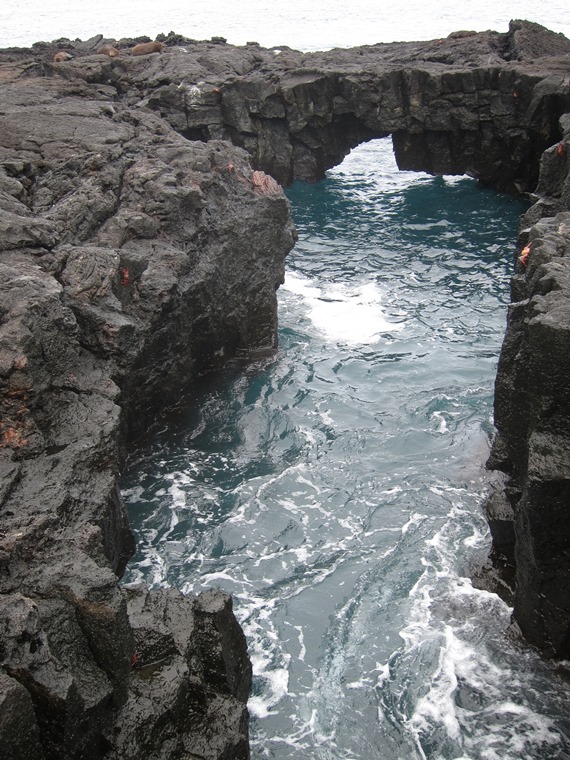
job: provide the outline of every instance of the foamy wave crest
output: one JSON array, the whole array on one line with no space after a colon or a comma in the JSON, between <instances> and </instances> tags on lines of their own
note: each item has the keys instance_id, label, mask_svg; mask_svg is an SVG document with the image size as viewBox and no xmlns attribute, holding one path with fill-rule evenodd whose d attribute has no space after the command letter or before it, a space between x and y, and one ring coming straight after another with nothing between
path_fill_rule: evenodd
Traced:
<instances>
[{"instance_id":1,"label":"foamy wave crest","mask_svg":"<svg viewBox=\"0 0 570 760\"><path fill-rule=\"evenodd\" d=\"M519 651L496 658L497 641L505 649L504 633L509 623L511 610L494 594L474 588L469 580L457 573L455 555L459 543L473 545L486 539L467 510L455 506L441 529L425 542L424 571L410 593L411 607L408 623L399 633L405 644L389 660L390 677L380 684L381 703L386 710L393 711L394 697L405 707L400 715L401 723L413 741L419 758L432 758L434 746L441 752L437 757L495 760L510 760L558 757L561 740L554 721L542 713L539 699L535 699L529 676L524 667L516 670L512 663L525 664L523 654ZM465 535L466 522L471 535ZM506 682L512 687L505 691Z\"/></svg>"},{"instance_id":2,"label":"foamy wave crest","mask_svg":"<svg viewBox=\"0 0 570 760\"><path fill-rule=\"evenodd\" d=\"M353 284L333 283L325 289L317 286L310 280L295 273L288 272L283 289L303 299L310 320L316 329L328 339L335 342L356 345L375 343L382 334L398 331L402 328L401 324L389 322L385 317L382 308L382 293L375 282Z\"/></svg>"}]
</instances>

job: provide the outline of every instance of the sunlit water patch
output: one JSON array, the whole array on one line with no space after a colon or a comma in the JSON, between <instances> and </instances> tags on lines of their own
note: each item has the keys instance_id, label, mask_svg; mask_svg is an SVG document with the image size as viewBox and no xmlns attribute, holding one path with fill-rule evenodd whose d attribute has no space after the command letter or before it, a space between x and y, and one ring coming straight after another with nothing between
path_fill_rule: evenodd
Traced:
<instances>
[{"instance_id":1,"label":"sunlit water patch","mask_svg":"<svg viewBox=\"0 0 570 760\"><path fill-rule=\"evenodd\" d=\"M375 343L383 333L401 329L397 323L391 323L386 320L382 307L382 291L375 282L354 284L318 282L289 271L282 289L299 297L299 303L303 304L309 318L315 328L333 343L346 343L356 345Z\"/></svg>"},{"instance_id":2,"label":"sunlit water patch","mask_svg":"<svg viewBox=\"0 0 570 760\"><path fill-rule=\"evenodd\" d=\"M389 143L382 141L362 146L317 186L298 184L288 190L300 239L290 257L286 283L280 291L280 351L275 357L205 378L187 418L133 457L123 485L139 548L126 580L176 586L191 593L213 585L233 593L255 668L251 701L253 757L337 760L570 758L565 686L554 669L506 638L511 611L494 595L474 589L468 577L488 551L489 539L480 508L488 482L483 466L492 429L492 389L503 329L516 223L523 204L482 188L467 178L443 179L396 171Z\"/></svg>"}]
</instances>

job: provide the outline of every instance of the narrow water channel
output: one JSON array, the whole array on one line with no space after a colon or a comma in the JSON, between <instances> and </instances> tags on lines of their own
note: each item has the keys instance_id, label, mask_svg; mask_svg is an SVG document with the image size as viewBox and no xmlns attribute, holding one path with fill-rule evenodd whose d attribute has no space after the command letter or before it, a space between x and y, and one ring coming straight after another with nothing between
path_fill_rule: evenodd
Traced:
<instances>
[{"instance_id":1,"label":"narrow water channel","mask_svg":"<svg viewBox=\"0 0 570 760\"><path fill-rule=\"evenodd\" d=\"M213 585L231 592L249 643L255 676L251 701L253 758L345 760L570 758L570 726L565 708L566 688L554 669L506 638L511 610L495 596L472 588L469 575L489 550L489 539L480 507L489 482L484 466L492 430L492 387L503 333L516 227L523 205L464 178L438 178L396 171L389 140L361 146L316 186L297 184L288 191L300 241L289 257L286 283L280 290L280 350L275 357L204 378L197 403L177 426L134 455L122 485L139 545L125 581L174 586L191 593Z\"/></svg>"}]
</instances>

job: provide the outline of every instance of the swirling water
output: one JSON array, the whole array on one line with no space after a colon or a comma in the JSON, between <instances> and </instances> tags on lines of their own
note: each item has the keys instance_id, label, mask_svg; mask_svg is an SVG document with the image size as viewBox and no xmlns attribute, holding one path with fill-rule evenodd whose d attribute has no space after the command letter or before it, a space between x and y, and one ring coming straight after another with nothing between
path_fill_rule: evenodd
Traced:
<instances>
[{"instance_id":1,"label":"swirling water","mask_svg":"<svg viewBox=\"0 0 570 760\"><path fill-rule=\"evenodd\" d=\"M231 592L249 644L255 675L251 701L253 757L336 760L570 758L567 689L556 669L514 644L506 635L511 611L498 597L472 587L469 574L487 554L490 542L480 506L489 481L483 467L492 431L492 385L503 333L517 219L524 205L465 178L438 178L396 171L389 140L362 145L318 185L295 184L288 192L299 235L280 294L280 349L277 356L203 378L196 403L179 423L136 454L123 481L139 549L125 580L176 586L191 593L213 585Z\"/></svg>"}]
</instances>

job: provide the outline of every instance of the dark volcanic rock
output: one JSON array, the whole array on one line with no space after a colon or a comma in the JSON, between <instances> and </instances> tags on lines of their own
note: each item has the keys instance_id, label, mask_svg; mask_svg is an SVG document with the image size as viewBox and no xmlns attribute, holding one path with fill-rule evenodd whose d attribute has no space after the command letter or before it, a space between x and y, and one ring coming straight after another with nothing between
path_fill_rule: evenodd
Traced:
<instances>
[{"instance_id":1,"label":"dark volcanic rock","mask_svg":"<svg viewBox=\"0 0 570 760\"><path fill-rule=\"evenodd\" d=\"M510 476L507 487L514 510L513 520L516 579L514 617L526 639L550 654L565 657L570 656L570 519L568 508L570 501L570 212L561 212L523 231L522 240L530 247L526 267L518 263L518 272L513 279L513 302L510 307L507 331L501 354L496 382L495 405L495 420L498 431L490 461L491 465L503 470ZM494 537L496 550L505 555L505 547Z\"/></svg>"},{"instance_id":2,"label":"dark volcanic rock","mask_svg":"<svg viewBox=\"0 0 570 760\"><path fill-rule=\"evenodd\" d=\"M507 35L488 32L419 43L394 43L305 55L288 49L265 50L250 45L242 49L197 43L171 49L143 65L125 58L118 64L126 97L134 104L144 102L163 116L178 132L193 140L228 139L249 151L254 165L286 184L294 179L317 180L361 141L392 134L399 167L438 173L468 173L504 190L533 190L536 184L540 154L558 138L558 117L570 107L568 80L570 41L529 22L513 22ZM96 74L83 59L65 63L65 69L91 80Z\"/></svg>"},{"instance_id":3,"label":"dark volcanic rock","mask_svg":"<svg viewBox=\"0 0 570 760\"><path fill-rule=\"evenodd\" d=\"M288 204L279 186L266 180L261 188L244 152L224 142L190 143L149 110L118 103L116 90L72 78L21 76L21 66L3 68L0 122L0 667L2 710L2 757L100 758L248 757L246 701L251 681L246 646L226 596L215 591L207 609L198 601L146 591L145 642L140 641L141 620L129 593L116 584L134 547L117 483L126 431L132 436L145 429L159 409L188 397L192 381L202 371L236 355L245 356L276 347L276 289L283 279L284 258L294 242ZM227 663L225 671L203 660L202 651ZM140 669L132 669L133 657L144 643ZM207 647L199 630L208 628ZM25 730L28 746L18 740Z\"/></svg>"},{"instance_id":4,"label":"dark volcanic rock","mask_svg":"<svg viewBox=\"0 0 570 760\"><path fill-rule=\"evenodd\" d=\"M32 50L0 51L0 715L0 746L8 758L220 758L248 758L246 700L251 682L246 647L227 596L213 591L191 600L174 591L125 590L116 583L134 547L117 484L124 442L143 431L162 408L189 401L194 378L231 358L276 349L276 289L283 278L283 259L295 240L288 205L276 181L317 180L359 142L391 133L400 167L470 174L503 189L534 190L540 174L535 204L527 216L521 243L532 242L526 270L520 264L513 282L513 303L497 381L497 436L491 461L510 476L504 497L499 491L488 507L497 551L517 566L515 617L530 641L559 655L568 653L568 410L568 157L570 41L533 24L513 21L507 34L462 32L437 41L372 46L304 55L288 48L232 47L219 40L197 42L168 34L161 55L131 57L127 48L144 39L39 42ZM95 53L102 43L113 43L122 53L114 58ZM59 64L51 59L59 48L73 57Z\"/></svg>"},{"instance_id":5,"label":"dark volcanic rock","mask_svg":"<svg viewBox=\"0 0 570 760\"><path fill-rule=\"evenodd\" d=\"M17 760L43 760L44 757L40 742L39 730L36 722L33 705L28 691L16 680L0 672L0 745L5 756Z\"/></svg>"},{"instance_id":6,"label":"dark volcanic rock","mask_svg":"<svg viewBox=\"0 0 570 760\"><path fill-rule=\"evenodd\" d=\"M143 588L128 590L128 613L135 640L134 666L129 697L116 722L111 741L115 748L114 757L154 757L158 745L164 755L170 757L236 758L246 760L249 756L247 711L245 705L251 686L251 668L243 653L246 648L245 638L232 613L231 597L212 590L201 594L191 603L177 591L165 590L150 592Z\"/></svg>"},{"instance_id":7,"label":"dark volcanic rock","mask_svg":"<svg viewBox=\"0 0 570 760\"><path fill-rule=\"evenodd\" d=\"M191 140L226 139L248 151L254 167L270 174L285 185L295 179L318 180L359 142L391 134L399 167L438 173L467 173L504 190L535 190L541 153L559 138L558 118L570 108L568 80L570 41L533 23L514 21L506 34L465 32L429 42L379 44L355 49L303 54L285 47L266 50L254 44L243 47L183 40L173 33L163 37L166 46L161 55L130 58L128 48L135 40L108 41L121 49L122 55L114 59L86 52L85 44L65 43L75 58L57 65L48 60L36 64L45 74L96 85L111 98L139 110L143 105L157 112L179 133ZM33 66L12 54L21 66Z\"/></svg>"}]
</instances>

